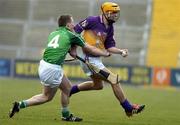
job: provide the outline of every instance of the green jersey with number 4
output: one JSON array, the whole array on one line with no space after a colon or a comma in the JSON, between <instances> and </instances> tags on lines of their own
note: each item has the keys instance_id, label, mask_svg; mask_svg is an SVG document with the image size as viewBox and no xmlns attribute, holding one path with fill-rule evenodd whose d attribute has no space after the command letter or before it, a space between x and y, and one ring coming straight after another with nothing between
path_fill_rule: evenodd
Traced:
<instances>
[{"instance_id":1,"label":"green jersey with number 4","mask_svg":"<svg viewBox=\"0 0 180 125\"><path fill-rule=\"evenodd\" d=\"M48 40L47 46L44 53L43 58L43 60L49 63L53 64L62 65L67 54L71 46L71 45L75 45L82 46L82 48L85 44L83 40L80 35L72 32L65 27L60 27L55 31L53 32L49 35Z\"/></svg>"}]
</instances>

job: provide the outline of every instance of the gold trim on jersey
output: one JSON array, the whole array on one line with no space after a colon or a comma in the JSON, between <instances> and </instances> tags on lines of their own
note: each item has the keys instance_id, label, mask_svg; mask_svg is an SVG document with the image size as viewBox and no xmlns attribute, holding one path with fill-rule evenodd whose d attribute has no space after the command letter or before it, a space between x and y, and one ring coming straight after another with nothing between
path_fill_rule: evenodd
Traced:
<instances>
[{"instance_id":1,"label":"gold trim on jersey","mask_svg":"<svg viewBox=\"0 0 180 125\"><path fill-rule=\"evenodd\" d=\"M83 37L86 43L88 43L88 44L96 47L102 50L104 50L105 49L104 44L105 39L102 35L95 32L91 30L85 30L82 34Z\"/></svg>"}]
</instances>

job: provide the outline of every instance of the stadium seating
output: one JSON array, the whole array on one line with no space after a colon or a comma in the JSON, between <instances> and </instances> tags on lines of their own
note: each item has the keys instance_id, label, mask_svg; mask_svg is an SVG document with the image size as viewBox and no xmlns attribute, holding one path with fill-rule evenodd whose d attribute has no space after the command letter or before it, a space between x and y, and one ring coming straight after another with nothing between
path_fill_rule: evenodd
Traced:
<instances>
[{"instance_id":1,"label":"stadium seating","mask_svg":"<svg viewBox=\"0 0 180 125\"><path fill-rule=\"evenodd\" d=\"M153 15L152 19L153 19L151 36L150 39L148 52L147 65L152 66L158 66L173 67L177 67L178 59L178 54L180 51L180 14L179 16L180 9L179 4L180 6L180 1L178 0L170 0L172 1L166 0L162 0L164 1L158 0L154 0L154 6Z\"/></svg>"},{"instance_id":2,"label":"stadium seating","mask_svg":"<svg viewBox=\"0 0 180 125\"><path fill-rule=\"evenodd\" d=\"M22 42L21 38L22 36L21 37L22 33L22 25L12 24L5 23L1 24L0 22L0 43L4 45L18 45L20 46Z\"/></svg>"},{"instance_id":3,"label":"stadium seating","mask_svg":"<svg viewBox=\"0 0 180 125\"><path fill-rule=\"evenodd\" d=\"M0 0L0 11L3 13L0 13L0 45L18 46L18 50L15 51L14 49L5 55L8 58L28 58L37 59L41 58L41 53L39 53L38 49L41 51L44 46L46 42L47 35L57 26L56 21L57 17L62 14L67 14L71 13L73 16L76 23L90 15L96 15L100 14L100 10L99 6L106 0L100 0L98 4L96 0L88 1L90 0L52 0L54 1L44 0ZM114 1L121 5L121 15L120 20L115 25L115 37L117 42L117 46L123 48L128 48L131 54L125 59L120 58L122 57L117 58L114 55L111 59L118 60L112 62L117 62L123 64L139 64L140 57L140 53L143 48L143 43L142 38L144 30L143 28L146 23L146 8L147 0L116 0ZM11 49L0 48L0 53L2 53L10 50ZM29 49L26 51L22 52L24 47ZM9 33L11 35L9 38ZM111 62L106 60L104 61Z\"/></svg>"},{"instance_id":4,"label":"stadium seating","mask_svg":"<svg viewBox=\"0 0 180 125\"><path fill-rule=\"evenodd\" d=\"M56 21L57 16L64 14L72 14L75 20L75 21L79 21L77 20L82 19L88 16L89 1L85 0L79 0L81 1L73 0L55 0L51 1L45 0L47 1L41 0L37 0L34 7L34 19L37 20L48 20L52 18L55 18Z\"/></svg>"},{"instance_id":5,"label":"stadium seating","mask_svg":"<svg viewBox=\"0 0 180 125\"><path fill-rule=\"evenodd\" d=\"M28 10L28 0L1 0L0 3L0 18L13 18L20 19L24 20L27 19L28 15L27 16Z\"/></svg>"}]
</instances>

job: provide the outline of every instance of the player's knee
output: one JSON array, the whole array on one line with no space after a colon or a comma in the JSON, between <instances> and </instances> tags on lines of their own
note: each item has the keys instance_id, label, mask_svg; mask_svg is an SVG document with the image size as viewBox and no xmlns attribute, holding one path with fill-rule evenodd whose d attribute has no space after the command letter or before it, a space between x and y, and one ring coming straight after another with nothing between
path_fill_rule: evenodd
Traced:
<instances>
[{"instance_id":1,"label":"player's knee","mask_svg":"<svg viewBox=\"0 0 180 125\"><path fill-rule=\"evenodd\" d=\"M53 98L53 96L48 95L44 95L44 101L47 102L51 101Z\"/></svg>"},{"instance_id":2,"label":"player's knee","mask_svg":"<svg viewBox=\"0 0 180 125\"><path fill-rule=\"evenodd\" d=\"M99 86L94 88L97 90L102 90L103 88L103 86Z\"/></svg>"},{"instance_id":3,"label":"player's knee","mask_svg":"<svg viewBox=\"0 0 180 125\"><path fill-rule=\"evenodd\" d=\"M48 97L47 100L48 103L50 101L54 98L52 97Z\"/></svg>"},{"instance_id":4,"label":"player's knee","mask_svg":"<svg viewBox=\"0 0 180 125\"><path fill-rule=\"evenodd\" d=\"M102 90L103 88L103 83L101 82L99 83L94 84L94 89L97 90Z\"/></svg>"},{"instance_id":5,"label":"player's knee","mask_svg":"<svg viewBox=\"0 0 180 125\"><path fill-rule=\"evenodd\" d=\"M62 92L67 95L69 95L71 90L71 87L66 87L68 88L62 89Z\"/></svg>"}]
</instances>

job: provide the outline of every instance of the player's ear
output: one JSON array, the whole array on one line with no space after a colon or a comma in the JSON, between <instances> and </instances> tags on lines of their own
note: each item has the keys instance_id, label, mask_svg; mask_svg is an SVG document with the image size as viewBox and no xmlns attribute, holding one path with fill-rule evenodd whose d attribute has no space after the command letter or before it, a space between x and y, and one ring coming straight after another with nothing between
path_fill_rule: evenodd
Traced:
<instances>
[{"instance_id":1,"label":"player's ear","mask_svg":"<svg viewBox=\"0 0 180 125\"><path fill-rule=\"evenodd\" d=\"M66 26L70 31L74 32L74 24L72 22L68 22L66 25Z\"/></svg>"},{"instance_id":2,"label":"player's ear","mask_svg":"<svg viewBox=\"0 0 180 125\"><path fill-rule=\"evenodd\" d=\"M66 26L69 30L69 23L67 23Z\"/></svg>"},{"instance_id":3,"label":"player's ear","mask_svg":"<svg viewBox=\"0 0 180 125\"><path fill-rule=\"evenodd\" d=\"M66 26L69 30L71 30L70 23L67 23Z\"/></svg>"}]
</instances>

